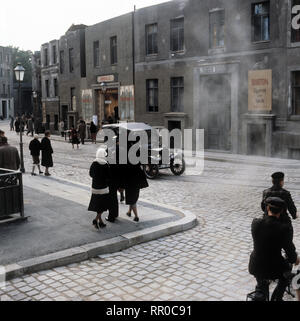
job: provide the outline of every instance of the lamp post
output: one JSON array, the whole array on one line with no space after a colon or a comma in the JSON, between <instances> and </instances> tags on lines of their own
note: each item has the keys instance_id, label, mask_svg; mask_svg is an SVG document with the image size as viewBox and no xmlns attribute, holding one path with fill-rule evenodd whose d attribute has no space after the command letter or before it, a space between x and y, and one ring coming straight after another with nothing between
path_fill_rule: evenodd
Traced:
<instances>
[{"instance_id":1,"label":"lamp post","mask_svg":"<svg viewBox=\"0 0 300 321\"><path fill-rule=\"evenodd\" d=\"M20 110L20 101L21 99L20 94L21 82L22 82L24 78L25 70L21 64L19 62L14 70L16 79L18 82L18 110ZM20 169L22 173L25 173L24 162L23 147L23 143L22 139L23 131L22 121L21 119L20 126L20 149L21 167Z\"/></svg>"}]
</instances>

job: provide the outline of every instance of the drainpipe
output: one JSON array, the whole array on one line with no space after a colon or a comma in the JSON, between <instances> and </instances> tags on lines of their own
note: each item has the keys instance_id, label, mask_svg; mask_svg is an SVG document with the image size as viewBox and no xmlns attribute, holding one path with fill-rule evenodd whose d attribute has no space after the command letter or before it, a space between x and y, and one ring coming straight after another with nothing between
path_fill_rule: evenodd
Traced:
<instances>
[{"instance_id":1,"label":"drainpipe","mask_svg":"<svg viewBox=\"0 0 300 321\"><path fill-rule=\"evenodd\" d=\"M135 95L136 97L135 90L135 19L136 5L134 5L134 11L132 13L132 62L133 66L132 69L133 74L132 75L133 79L134 95L134 110L135 108ZM134 119L135 117L135 109L134 111Z\"/></svg>"}]
</instances>

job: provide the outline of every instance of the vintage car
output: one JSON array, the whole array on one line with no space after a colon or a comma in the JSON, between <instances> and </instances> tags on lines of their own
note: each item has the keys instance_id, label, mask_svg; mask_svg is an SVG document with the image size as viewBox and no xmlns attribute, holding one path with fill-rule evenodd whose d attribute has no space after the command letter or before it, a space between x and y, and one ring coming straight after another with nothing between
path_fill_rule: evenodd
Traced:
<instances>
[{"instance_id":1,"label":"vintage car","mask_svg":"<svg viewBox=\"0 0 300 321\"><path fill-rule=\"evenodd\" d=\"M131 133L135 136L139 137L141 132L147 132L147 144L140 144L140 150L147 150L148 160L147 164L143 164L144 171L148 179L153 179L157 177L161 169L170 169L174 175L179 176L185 172L185 162L182 150L177 150L162 146L162 142L159 130L144 123L119 123L117 124L111 124L103 126L98 139L106 144L108 149L114 148L116 142L108 142L108 140L104 133L106 129L112 130L116 135L112 138L116 141L119 141L119 136L122 131L128 135ZM133 144L139 141L138 141L131 143ZM130 143L128 145L130 148Z\"/></svg>"}]
</instances>

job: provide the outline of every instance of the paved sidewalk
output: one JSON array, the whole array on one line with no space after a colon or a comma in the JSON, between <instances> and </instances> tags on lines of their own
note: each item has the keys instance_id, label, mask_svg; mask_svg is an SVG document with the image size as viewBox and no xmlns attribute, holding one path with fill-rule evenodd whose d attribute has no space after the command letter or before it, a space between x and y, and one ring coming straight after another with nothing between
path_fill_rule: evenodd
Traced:
<instances>
[{"instance_id":1,"label":"paved sidewalk","mask_svg":"<svg viewBox=\"0 0 300 321\"><path fill-rule=\"evenodd\" d=\"M125 215L128 207L120 203L120 216L115 224L107 223L107 227L98 231L92 225L95 214L87 211L90 198L90 187L80 184L76 184L62 179L47 178L42 176L32 177L27 174L24 179L25 216L29 216L27 222L0 225L0 265L9 265L17 263L21 266L35 266L34 270L39 270L64 264L77 262L100 254L114 252L150 240L175 233L182 229L195 226L196 222L195 216L186 217L184 213L168 207L141 200L139 206L140 222L136 223ZM19 269L13 268L9 277L24 273ZM56 256L52 254L65 250ZM45 255L44 259L36 259ZM26 273L34 271L26 269ZM103 218L108 214L104 213Z\"/></svg>"}]
</instances>

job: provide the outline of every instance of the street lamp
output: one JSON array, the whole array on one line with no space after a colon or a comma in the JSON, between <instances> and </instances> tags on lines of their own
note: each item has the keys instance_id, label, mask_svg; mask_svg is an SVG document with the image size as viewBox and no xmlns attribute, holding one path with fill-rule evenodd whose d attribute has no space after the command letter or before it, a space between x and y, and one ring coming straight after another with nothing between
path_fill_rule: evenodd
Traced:
<instances>
[{"instance_id":1,"label":"street lamp","mask_svg":"<svg viewBox=\"0 0 300 321\"><path fill-rule=\"evenodd\" d=\"M19 62L14 70L16 79L18 82L18 110L20 110L20 101L21 99L20 94L21 82L22 82L24 78L25 70L21 64ZM21 119L20 126L20 147L21 169L20 169L22 173L25 173L24 162L23 148L22 133L23 126L22 125L22 121Z\"/></svg>"}]
</instances>

